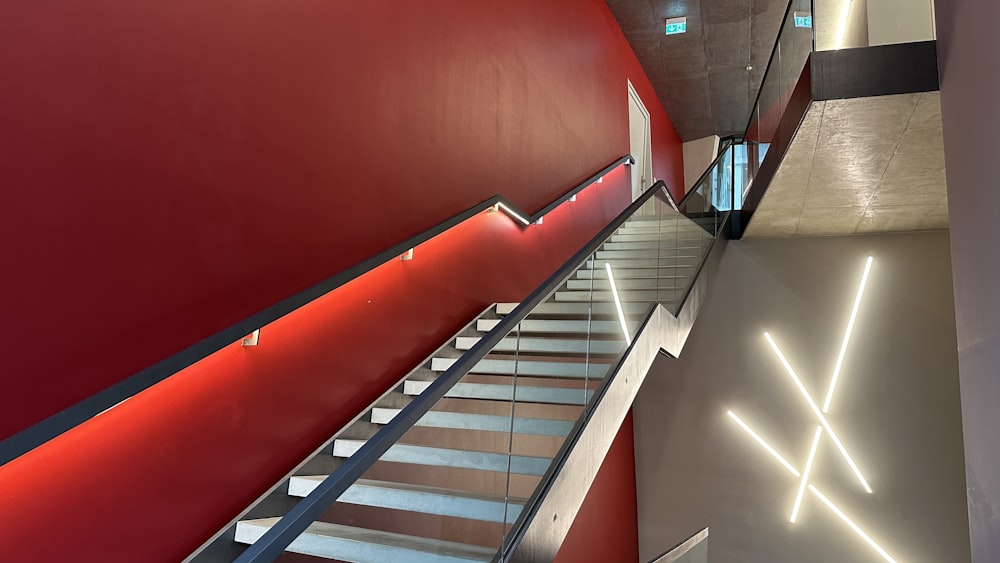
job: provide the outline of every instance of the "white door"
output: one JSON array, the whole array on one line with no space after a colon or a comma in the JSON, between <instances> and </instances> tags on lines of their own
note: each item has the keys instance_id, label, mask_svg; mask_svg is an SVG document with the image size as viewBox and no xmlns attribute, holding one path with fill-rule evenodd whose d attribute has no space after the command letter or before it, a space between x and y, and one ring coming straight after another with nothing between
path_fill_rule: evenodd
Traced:
<instances>
[{"instance_id":1,"label":"white door","mask_svg":"<svg viewBox=\"0 0 1000 563\"><path fill-rule=\"evenodd\" d=\"M632 199L635 200L652 182L650 115L629 80L628 85L628 104L630 152L637 162L632 167Z\"/></svg>"}]
</instances>

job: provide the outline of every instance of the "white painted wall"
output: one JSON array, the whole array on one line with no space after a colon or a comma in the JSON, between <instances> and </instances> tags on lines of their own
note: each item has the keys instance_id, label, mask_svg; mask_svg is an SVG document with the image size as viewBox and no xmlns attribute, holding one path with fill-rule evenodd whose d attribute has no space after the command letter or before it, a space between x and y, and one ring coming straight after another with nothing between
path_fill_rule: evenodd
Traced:
<instances>
[{"instance_id":1,"label":"white painted wall","mask_svg":"<svg viewBox=\"0 0 1000 563\"><path fill-rule=\"evenodd\" d=\"M934 12L933 0L867 0L868 10L868 32L869 46L905 43L935 39Z\"/></svg>"},{"instance_id":2,"label":"white painted wall","mask_svg":"<svg viewBox=\"0 0 1000 563\"><path fill-rule=\"evenodd\" d=\"M683 151L685 192L691 189L694 184L718 155L720 139L717 134L683 143Z\"/></svg>"},{"instance_id":3,"label":"white painted wall","mask_svg":"<svg viewBox=\"0 0 1000 563\"><path fill-rule=\"evenodd\" d=\"M1000 72L1000 35L994 30L1000 18L1000 3L995 0L949 0L938 3L936 16L940 33L938 45L945 155L947 168L948 200L951 229L952 269L954 280L963 422L973 563L994 563L1000 560L1000 413L1000 255L997 246L1000 230L995 211L1000 207L994 134L1000 127Z\"/></svg>"}]
</instances>

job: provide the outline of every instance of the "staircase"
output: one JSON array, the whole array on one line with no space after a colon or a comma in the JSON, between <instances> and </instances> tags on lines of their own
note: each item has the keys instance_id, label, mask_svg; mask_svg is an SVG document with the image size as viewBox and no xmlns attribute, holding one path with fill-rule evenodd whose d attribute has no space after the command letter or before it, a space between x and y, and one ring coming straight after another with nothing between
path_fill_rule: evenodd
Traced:
<instances>
[{"instance_id":1,"label":"staircase","mask_svg":"<svg viewBox=\"0 0 1000 563\"><path fill-rule=\"evenodd\" d=\"M640 323L657 302L675 314L715 237L693 220L674 212L629 218L602 246L481 360L358 480L315 522L286 549L291 552L340 561L361 562L454 562L491 561L596 390L636 333ZM332 446L287 481L287 497L304 497L384 426L516 307L517 303L499 303L483 314L332 442ZM259 510L237 524L235 541L252 544L279 520L278 515L261 515ZM622 316L612 288L617 289Z\"/></svg>"}]
</instances>

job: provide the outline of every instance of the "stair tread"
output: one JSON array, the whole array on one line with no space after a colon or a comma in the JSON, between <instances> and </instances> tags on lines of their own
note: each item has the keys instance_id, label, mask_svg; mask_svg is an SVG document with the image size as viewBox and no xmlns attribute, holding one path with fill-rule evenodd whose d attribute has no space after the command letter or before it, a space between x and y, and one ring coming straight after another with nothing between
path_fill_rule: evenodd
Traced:
<instances>
[{"instance_id":1,"label":"stair tread","mask_svg":"<svg viewBox=\"0 0 1000 563\"><path fill-rule=\"evenodd\" d=\"M355 485L366 487L426 494L502 503L506 500L504 496L491 495L447 488L369 479L360 478L355 481ZM305 476L292 476L291 480L308 482L316 486L328 477L327 475L307 475ZM516 497L507 497L508 502L512 504L524 505L528 499Z\"/></svg>"},{"instance_id":2,"label":"stair tread","mask_svg":"<svg viewBox=\"0 0 1000 563\"><path fill-rule=\"evenodd\" d=\"M511 422L509 415L496 415L430 410L415 425L420 426L502 432L510 432ZM575 421L554 419L523 417L514 417L514 433L519 434L526 434L548 436L567 436L571 430ZM386 424L403 409L375 407L372 412L372 421L377 424Z\"/></svg>"},{"instance_id":3,"label":"stair tread","mask_svg":"<svg viewBox=\"0 0 1000 563\"><path fill-rule=\"evenodd\" d=\"M509 456L504 453L486 452L475 450L464 450L449 448L395 443L380 459L386 461L418 465L440 466L498 472L505 472L509 470L514 473L535 476L542 476L551 462L550 458L520 455ZM350 457L365 444L367 440L335 439L334 444L334 457ZM416 461L417 457L427 458L422 461ZM428 462L436 458L436 463Z\"/></svg>"},{"instance_id":4,"label":"stair tread","mask_svg":"<svg viewBox=\"0 0 1000 563\"><path fill-rule=\"evenodd\" d=\"M588 390L584 393L584 388L560 387L546 387L522 385L516 385L516 402L527 403L572 405L581 405L593 395L593 390ZM511 385L482 383L456 383L444 396L448 398L459 398L488 400L511 401L511 396L515 391L515 387ZM404 394L416 396L421 394L432 382L426 381L406 381L404 385ZM597 375L590 375L591 379L595 380L601 378Z\"/></svg>"},{"instance_id":5,"label":"stair tread","mask_svg":"<svg viewBox=\"0 0 1000 563\"><path fill-rule=\"evenodd\" d=\"M445 561L490 561L496 553L496 549L473 545L402 534L316 521L311 524L304 533L289 546L288 551L329 558L351 557L348 546L337 543L367 544L386 547L398 552L408 552L412 554L408 561L431 561L435 558ZM280 518L265 518L242 521L237 524L236 541L242 543L252 543L278 522ZM343 559L362 563L378 559Z\"/></svg>"},{"instance_id":6,"label":"stair tread","mask_svg":"<svg viewBox=\"0 0 1000 563\"><path fill-rule=\"evenodd\" d=\"M516 367L518 375L544 377L582 377L589 373L591 377L602 377L609 368L609 364L591 362L588 370L585 363L577 362L507 360L487 358L479 361L469 373L496 375L512 375ZM453 358L433 358L431 362L431 370L438 372L446 371L458 360Z\"/></svg>"}]
</instances>

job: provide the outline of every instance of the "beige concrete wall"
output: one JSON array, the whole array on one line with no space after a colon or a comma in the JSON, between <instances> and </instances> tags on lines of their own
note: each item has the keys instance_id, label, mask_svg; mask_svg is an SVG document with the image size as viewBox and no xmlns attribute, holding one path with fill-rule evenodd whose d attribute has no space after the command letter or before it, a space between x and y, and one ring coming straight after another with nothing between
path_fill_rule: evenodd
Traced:
<instances>
[{"instance_id":1,"label":"beige concrete wall","mask_svg":"<svg viewBox=\"0 0 1000 563\"><path fill-rule=\"evenodd\" d=\"M699 139L688 141L683 144L684 175L685 183L685 192L689 191L694 184L717 156L720 139L717 134Z\"/></svg>"},{"instance_id":2,"label":"beige concrete wall","mask_svg":"<svg viewBox=\"0 0 1000 563\"><path fill-rule=\"evenodd\" d=\"M868 34L869 44L873 46L931 40L935 38L933 10L933 0L867 0Z\"/></svg>"}]
</instances>

